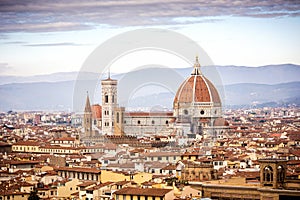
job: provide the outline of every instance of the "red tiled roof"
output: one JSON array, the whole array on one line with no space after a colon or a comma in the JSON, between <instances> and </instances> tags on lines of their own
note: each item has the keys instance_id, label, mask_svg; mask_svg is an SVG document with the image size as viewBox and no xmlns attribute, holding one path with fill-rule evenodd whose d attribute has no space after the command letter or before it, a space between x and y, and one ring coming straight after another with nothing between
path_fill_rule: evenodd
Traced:
<instances>
[{"instance_id":1,"label":"red tiled roof","mask_svg":"<svg viewBox=\"0 0 300 200\"><path fill-rule=\"evenodd\" d=\"M62 138L58 138L52 139L55 141L75 141L75 138L71 137L60 137Z\"/></svg>"},{"instance_id":2,"label":"red tiled roof","mask_svg":"<svg viewBox=\"0 0 300 200\"><path fill-rule=\"evenodd\" d=\"M31 146L40 146L39 142L35 141L19 141L15 143L12 145L16 145Z\"/></svg>"},{"instance_id":3,"label":"red tiled roof","mask_svg":"<svg viewBox=\"0 0 300 200\"><path fill-rule=\"evenodd\" d=\"M163 197L173 189L168 189L150 188L139 188L125 187L115 192L115 194L120 195L141 195L148 196Z\"/></svg>"},{"instance_id":4,"label":"red tiled roof","mask_svg":"<svg viewBox=\"0 0 300 200\"><path fill-rule=\"evenodd\" d=\"M59 171L68 171L83 172L97 173L101 173L101 170L99 170L91 168L75 167L58 167L54 170Z\"/></svg>"}]
</instances>

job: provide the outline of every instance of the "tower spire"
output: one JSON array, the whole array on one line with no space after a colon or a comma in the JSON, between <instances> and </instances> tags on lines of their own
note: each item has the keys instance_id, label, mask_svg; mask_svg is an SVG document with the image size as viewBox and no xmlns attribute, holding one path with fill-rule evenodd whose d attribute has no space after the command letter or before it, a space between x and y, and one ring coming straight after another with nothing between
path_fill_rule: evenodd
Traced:
<instances>
[{"instance_id":1,"label":"tower spire","mask_svg":"<svg viewBox=\"0 0 300 200\"><path fill-rule=\"evenodd\" d=\"M85 110L83 111L88 112L92 112L90 102L88 91L87 90L87 95L86 99Z\"/></svg>"},{"instance_id":2,"label":"tower spire","mask_svg":"<svg viewBox=\"0 0 300 200\"><path fill-rule=\"evenodd\" d=\"M84 116L84 120L83 124L85 135L89 137L93 135L92 126L92 111L90 103L88 91L87 90L86 105L85 103Z\"/></svg>"},{"instance_id":3,"label":"tower spire","mask_svg":"<svg viewBox=\"0 0 300 200\"><path fill-rule=\"evenodd\" d=\"M200 67L201 67L200 63L199 62L198 56L196 56L195 63L194 64L194 68L191 75L201 75Z\"/></svg>"}]
</instances>

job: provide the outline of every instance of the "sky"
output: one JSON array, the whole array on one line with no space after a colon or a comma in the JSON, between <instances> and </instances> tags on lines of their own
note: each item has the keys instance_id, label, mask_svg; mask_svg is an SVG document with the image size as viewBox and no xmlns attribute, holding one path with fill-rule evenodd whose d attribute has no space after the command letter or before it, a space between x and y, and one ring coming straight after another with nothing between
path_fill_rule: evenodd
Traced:
<instances>
[{"instance_id":1,"label":"sky","mask_svg":"<svg viewBox=\"0 0 300 200\"><path fill-rule=\"evenodd\" d=\"M198 43L206 51L215 65L226 65L249 66L254 67L272 64L300 64L300 2L284 0L201 0L197 1L189 0L171 0L167 1L157 0L117 0L113 1L107 0L98 1L94 0L68 0L64 1L52 0L0 0L0 75L10 75L25 76L60 72L79 71L87 57L100 45L114 36L132 30L152 27L173 30L190 38ZM174 67L191 67L188 63L164 52L154 51L139 51L125 56L116 61L112 66L112 72L125 72L139 65L148 64L156 60L156 64L169 60L168 65Z\"/></svg>"}]
</instances>

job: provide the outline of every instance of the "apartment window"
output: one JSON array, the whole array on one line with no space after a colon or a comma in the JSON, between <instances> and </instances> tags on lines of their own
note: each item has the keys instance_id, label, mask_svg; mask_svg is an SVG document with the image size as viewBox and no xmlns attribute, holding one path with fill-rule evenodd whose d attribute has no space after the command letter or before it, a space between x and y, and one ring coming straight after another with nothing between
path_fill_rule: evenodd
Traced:
<instances>
[{"instance_id":1,"label":"apartment window","mask_svg":"<svg viewBox=\"0 0 300 200\"><path fill-rule=\"evenodd\" d=\"M158 160L162 160L162 156L161 158L159 155Z\"/></svg>"}]
</instances>

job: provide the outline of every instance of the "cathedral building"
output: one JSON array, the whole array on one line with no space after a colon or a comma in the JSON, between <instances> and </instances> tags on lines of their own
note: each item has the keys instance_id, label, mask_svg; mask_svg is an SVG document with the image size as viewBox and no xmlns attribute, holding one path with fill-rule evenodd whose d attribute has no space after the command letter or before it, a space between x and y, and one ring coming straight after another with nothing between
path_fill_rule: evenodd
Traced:
<instances>
[{"instance_id":1,"label":"cathedral building","mask_svg":"<svg viewBox=\"0 0 300 200\"><path fill-rule=\"evenodd\" d=\"M222 132L224 128L224 125L219 123L222 119L222 105L221 100L219 94L217 90L210 80L209 80L202 74L201 70L201 66L199 62L198 57L197 57L191 74L180 86L178 90L174 99L173 106L174 115L175 119L174 127L179 130L178 135L190 135L188 136L194 138L198 135L204 136L207 139L208 143L207 145L219 136Z\"/></svg>"},{"instance_id":2,"label":"cathedral building","mask_svg":"<svg viewBox=\"0 0 300 200\"><path fill-rule=\"evenodd\" d=\"M141 137L155 135L163 135L172 133L184 138L194 139L198 137L203 137L210 141L218 137L226 128L226 123L222 116L222 105L220 97L217 90L210 80L209 80L202 74L198 57L196 57L195 63L191 74L179 87L174 99L173 106L173 112L132 112L126 111L126 108L117 106L117 87L118 81L110 78L110 75L108 78L101 81L102 89L102 109L101 130L100 135L116 135L120 136L128 135L137 137ZM87 124L87 119L83 121ZM84 129L88 131L89 127Z\"/></svg>"}]
</instances>

